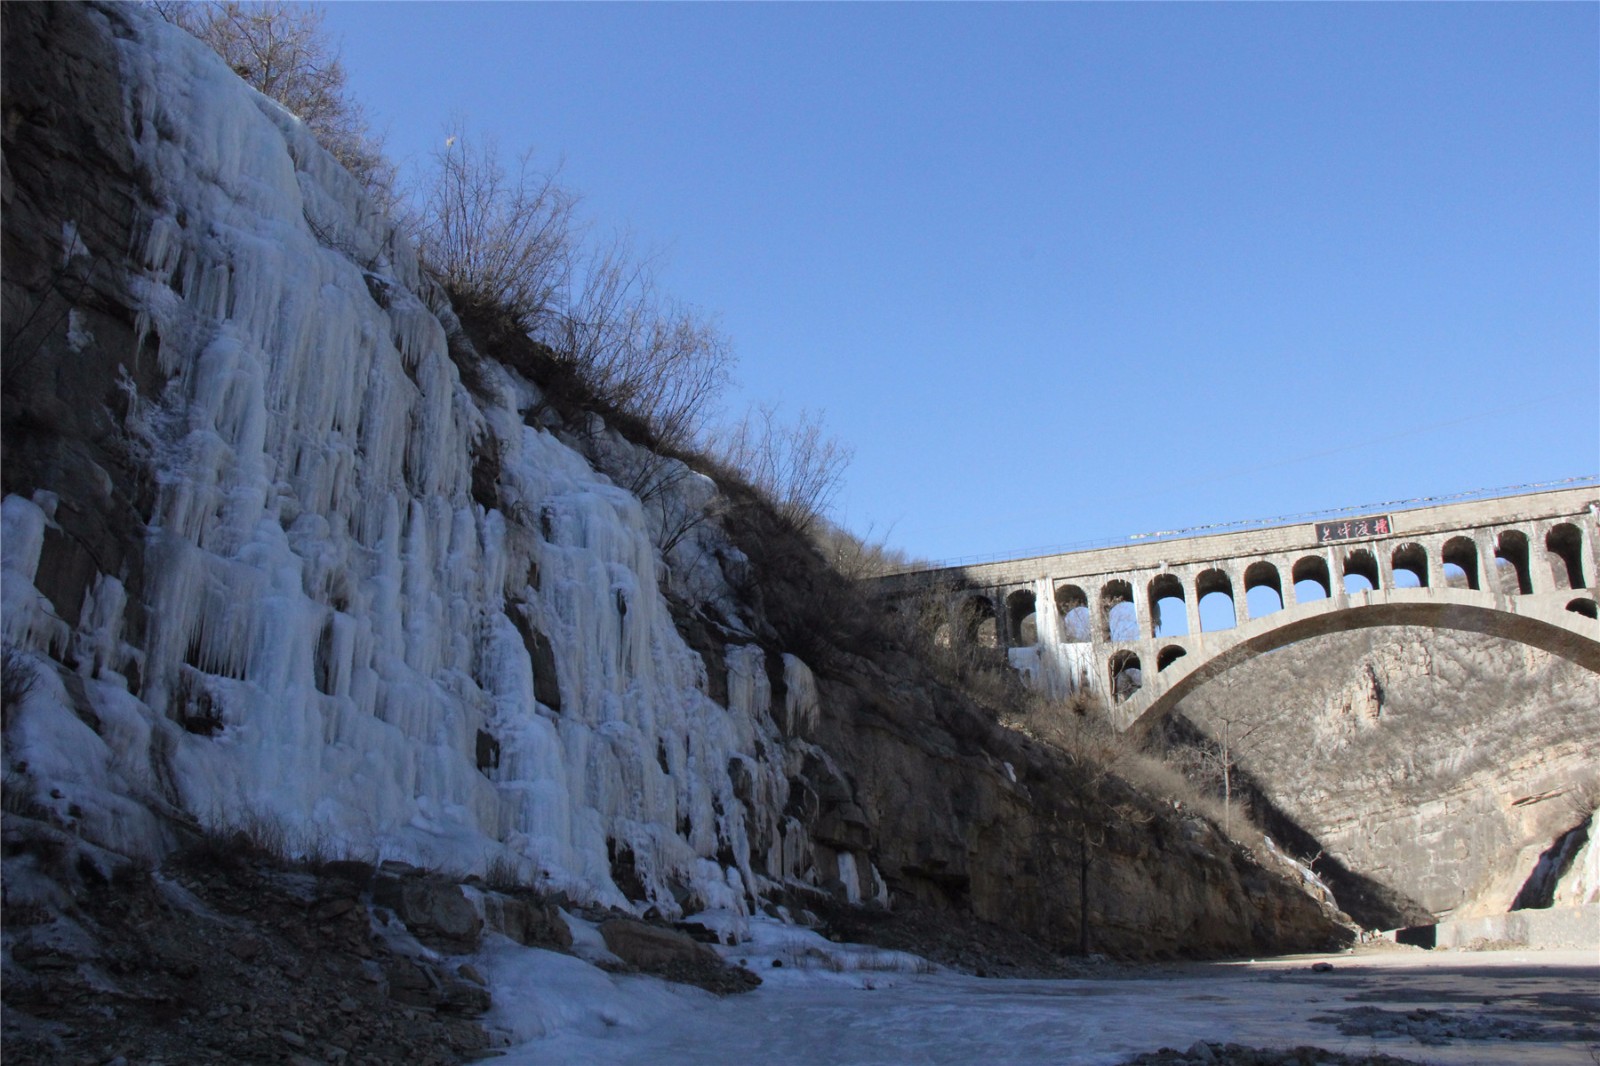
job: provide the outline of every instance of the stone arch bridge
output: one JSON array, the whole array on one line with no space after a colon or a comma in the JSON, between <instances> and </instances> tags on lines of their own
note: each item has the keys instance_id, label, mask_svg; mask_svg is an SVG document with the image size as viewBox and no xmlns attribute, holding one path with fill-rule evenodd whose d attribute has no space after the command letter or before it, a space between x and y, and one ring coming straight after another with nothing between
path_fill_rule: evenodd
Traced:
<instances>
[{"instance_id":1,"label":"stone arch bridge","mask_svg":"<svg viewBox=\"0 0 1600 1066\"><path fill-rule=\"evenodd\" d=\"M1104 696L1119 728L1164 712L1199 685L1247 659L1318 634L1402 624L1480 631L1532 644L1600 673L1600 623L1597 619L1596 551L1600 541L1600 488L1591 485L1302 524L1131 544L984 564L914 571L880 578L899 603L924 596L923 608L944 612L950 638L1002 645L1034 686L1058 696L1086 688Z\"/></svg>"}]
</instances>

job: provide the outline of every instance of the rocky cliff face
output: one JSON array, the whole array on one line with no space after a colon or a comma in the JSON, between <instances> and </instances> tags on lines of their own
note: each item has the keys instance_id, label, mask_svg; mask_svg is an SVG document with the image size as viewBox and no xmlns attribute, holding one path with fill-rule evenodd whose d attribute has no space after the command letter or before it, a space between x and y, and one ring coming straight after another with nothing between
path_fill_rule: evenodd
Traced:
<instances>
[{"instance_id":1,"label":"rocky cliff face","mask_svg":"<svg viewBox=\"0 0 1600 1066\"><path fill-rule=\"evenodd\" d=\"M1060 757L1020 741L901 655L829 642L771 591L794 578L763 564L749 531L681 517L702 512L718 486L684 469L671 493L647 503L617 486L622 471L660 462L591 416L558 415L487 331L465 327L404 242L293 116L239 83L214 55L139 7L16 4L5 14L4 501L5 754L7 807L115 854L156 857L201 828L265 827L294 849L517 877L587 902L670 916L712 910L736 918L786 896L956 909L1066 946L1076 942L1075 869L1058 842L1087 817L1097 821L1091 914L1099 947L1129 953L1264 951L1322 946L1340 930L1314 902L1198 821L1181 822L1121 784L1086 801Z\"/></svg>"},{"instance_id":2,"label":"rocky cliff face","mask_svg":"<svg viewBox=\"0 0 1600 1066\"><path fill-rule=\"evenodd\" d=\"M1498 638L1407 626L1317 638L1243 665L1185 702L1178 711L1218 738L1226 720L1235 739L1240 764L1274 803L1344 866L1389 887L1434 916L1466 917L1507 911L1557 837L1587 821L1600 772L1594 746L1600 681L1590 672L1544 652Z\"/></svg>"},{"instance_id":3,"label":"rocky cliff face","mask_svg":"<svg viewBox=\"0 0 1600 1066\"><path fill-rule=\"evenodd\" d=\"M818 844L870 855L900 895L938 907L965 909L987 921L1030 929L1061 950L1076 945L1082 857L1076 847L1084 817L1089 818L1089 941L1092 949L1125 956L1233 954L1243 951L1320 950L1346 936L1325 922L1328 912L1303 892L1284 893L1281 884L1293 871L1271 854L1252 855L1229 842L1213 824L1178 812L1111 777L1085 779L1086 770L1065 764L1055 751L1001 730L947 693L885 674L880 664L860 663L822 685L825 709L819 732L831 749L849 753L847 779L812 830Z\"/></svg>"}]
</instances>

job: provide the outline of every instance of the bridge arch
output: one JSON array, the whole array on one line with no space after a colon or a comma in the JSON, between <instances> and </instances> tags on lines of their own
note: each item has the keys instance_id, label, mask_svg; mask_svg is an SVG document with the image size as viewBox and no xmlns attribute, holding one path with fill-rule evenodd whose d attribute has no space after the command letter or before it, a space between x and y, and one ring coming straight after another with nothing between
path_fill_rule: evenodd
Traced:
<instances>
[{"instance_id":1,"label":"bridge arch","mask_svg":"<svg viewBox=\"0 0 1600 1066\"><path fill-rule=\"evenodd\" d=\"M1115 702L1121 702L1127 699L1143 685L1141 661L1134 651L1122 650L1111 655L1108 666L1110 688Z\"/></svg>"},{"instance_id":2,"label":"bridge arch","mask_svg":"<svg viewBox=\"0 0 1600 1066\"><path fill-rule=\"evenodd\" d=\"M1157 657L1157 672L1164 670L1179 659L1187 655L1187 651L1184 647L1177 645L1169 645L1160 650Z\"/></svg>"},{"instance_id":3,"label":"bridge arch","mask_svg":"<svg viewBox=\"0 0 1600 1066\"><path fill-rule=\"evenodd\" d=\"M1429 586L1428 560L1426 549L1415 541L1400 545L1391 554L1391 572L1394 576L1393 583L1395 588L1412 587L1420 587L1425 588ZM1408 573L1413 580L1409 583L1402 585L1398 575L1402 573Z\"/></svg>"},{"instance_id":4,"label":"bridge arch","mask_svg":"<svg viewBox=\"0 0 1600 1066\"><path fill-rule=\"evenodd\" d=\"M1238 606L1234 594L1232 581L1226 571L1219 568L1211 568L1200 573L1196 579L1196 592L1197 604L1203 606L1203 602L1207 597L1215 594L1225 596L1229 604L1230 618L1228 625L1217 627L1209 627L1210 631L1229 628L1237 624ZM1201 631L1208 630L1202 617Z\"/></svg>"},{"instance_id":5,"label":"bridge arch","mask_svg":"<svg viewBox=\"0 0 1600 1066\"><path fill-rule=\"evenodd\" d=\"M1600 606L1594 599L1586 597L1580 597L1569 602L1566 606L1566 610L1591 619L1600 618Z\"/></svg>"},{"instance_id":6,"label":"bridge arch","mask_svg":"<svg viewBox=\"0 0 1600 1066\"><path fill-rule=\"evenodd\" d=\"M989 597L979 593L973 593L961 597L956 608L956 631L960 640L968 644L975 643L986 646L994 646L1000 643L996 628L997 618L994 603Z\"/></svg>"},{"instance_id":7,"label":"bridge arch","mask_svg":"<svg viewBox=\"0 0 1600 1066\"><path fill-rule=\"evenodd\" d=\"M1250 618L1259 617L1282 609L1286 602L1284 598L1280 575L1277 566L1267 560L1259 560L1252 563L1245 569L1243 580L1246 603L1246 612ZM1257 589L1269 590L1276 597L1276 605L1259 612L1250 607L1250 593ZM1257 596L1258 602L1265 597Z\"/></svg>"},{"instance_id":8,"label":"bridge arch","mask_svg":"<svg viewBox=\"0 0 1600 1066\"><path fill-rule=\"evenodd\" d=\"M1551 526L1545 538L1547 556L1556 589L1578 589L1587 587L1584 576L1582 561L1583 536L1577 526L1569 521Z\"/></svg>"},{"instance_id":9,"label":"bridge arch","mask_svg":"<svg viewBox=\"0 0 1600 1066\"><path fill-rule=\"evenodd\" d=\"M1101 601L1100 638L1106 640L1119 640L1138 639L1138 627L1131 582L1123 579L1107 581L1102 587L1100 597Z\"/></svg>"},{"instance_id":10,"label":"bridge arch","mask_svg":"<svg viewBox=\"0 0 1600 1066\"><path fill-rule=\"evenodd\" d=\"M1159 671L1164 683L1160 691L1151 694L1147 703L1130 709L1129 728L1154 721L1201 686L1238 665L1263 654L1319 635L1385 626L1409 625L1483 633L1528 644L1566 659L1600 675L1600 632L1587 620L1596 616L1583 609L1584 603L1596 608L1596 601L1588 596L1575 599L1564 610L1543 610L1543 617L1501 609L1492 593L1458 589L1442 590L1405 589L1382 592L1369 599L1339 609L1317 600L1240 628L1237 638L1205 657L1190 655Z\"/></svg>"},{"instance_id":11,"label":"bridge arch","mask_svg":"<svg viewBox=\"0 0 1600 1066\"><path fill-rule=\"evenodd\" d=\"M1093 636L1087 596L1084 590L1075 584L1062 584L1055 589L1055 598L1058 615L1061 620L1063 638L1070 643L1081 643L1090 641Z\"/></svg>"},{"instance_id":12,"label":"bridge arch","mask_svg":"<svg viewBox=\"0 0 1600 1066\"><path fill-rule=\"evenodd\" d=\"M1036 597L1032 589L1018 589L1009 594L1006 599L1007 617L1007 635L1010 643L1019 646L1030 646L1037 643Z\"/></svg>"},{"instance_id":13,"label":"bridge arch","mask_svg":"<svg viewBox=\"0 0 1600 1066\"><path fill-rule=\"evenodd\" d=\"M1303 583L1313 583L1321 589L1322 596L1311 599L1324 599L1332 597L1332 588L1328 565L1326 559L1319 555L1303 557L1295 562L1291 570L1291 580L1294 587L1297 602L1306 602L1307 597L1302 595L1300 587Z\"/></svg>"},{"instance_id":14,"label":"bridge arch","mask_svg":"<svg viewBox=\"0 0 1600 1066\"><path fill-rule=\"evenodd\" d=\"M1170 573L1159 573L1147 585L1150 626L1150 636L1156 638L1175 635L1187 635L1189 630L1186 601L1183 583L1177 575Z\"/></svg>"},{"instance_id":15,"label":"bridge arch","mask_svg":"<svg viewBox=\"0 0 1600 1066\"><path fill-rule=\"evenodd\" d=\"M1505 592L1513 594L1530 594L1533 590L1529 553L1529 542L1526 534L1516 528L1501 531L1496 541L1495 550L1496 567L1500 572L1499 586Z\"/></svg>"},{"instance_id":16,"label":"bridge arch","mask_svg":"<svg viewBox=\"0 0 1600 1066\"><path fill-rule=\"evenodd\" d=\"M1481 586L1478 565L1478 554L1476 542L1468 536L1458 536L1445 541L1440 554L1442 563L1446 570L1446 586L1479 590ZM1460 574L1452 574L1448 571L1453 566Z\"/></svg>"},{"instance_id":17,"label":"bridge arch","mask_svg":"<svg viewBox=\"0 0 1600 1066\"><path fill-rule=\"evenodd\" d=\"M1343 562L1343 592L1360 592L1376 590L1381 587L1378 563L1371 550L1364 548L1355 548L1345 554ZM1352 586L1352 579L1363 579L1366 583L1366 588L1362 588L1358 585Z\"/></svg>"}]
</instances>

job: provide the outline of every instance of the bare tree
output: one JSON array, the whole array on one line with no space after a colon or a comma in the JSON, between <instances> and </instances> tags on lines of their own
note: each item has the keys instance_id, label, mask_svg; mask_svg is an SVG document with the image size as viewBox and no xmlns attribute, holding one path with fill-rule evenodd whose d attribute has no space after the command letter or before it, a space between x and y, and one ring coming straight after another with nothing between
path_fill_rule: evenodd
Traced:
<instances>
[{"instance_id":1,"label":"bare tree","mask_svg":"<svg viewBox=\"0 0 1600 1066\"><path fill-rule=\"evenodd\" d=\"M1237 772L1236 762L1239 752L1261 726L1259 722L1251 724L1241 722L1232 717L1219 717L1221 727L1220 736L1215 737L1213 745L1196 749L1202 765L1212 776L1220 781L1223 793L1224 831L1231 838L1231 823L1233 783Z\"/></svg>"},{"instance_id":2,"label":"bare tree","mask_svg":"<svg viewBox=\"0 0 1600 1066\"><path fill-rule=\"evenodd\" d=\"M625 235L592 252L580 268L572 272L564 309L544 337L561 356L573 361L602 399L646 421L655 434L658 447L681 451L699 444L712 408L729 381L734 360L730 343L712 320L687 305L663 296L657 284L658 255L638 253Z\"/></svg>"},{"instance_id":3,"label":"bare tree","mask_svg":"<svg viewBox=\"0 0 1600 1066\"><path fill-rule=\"evenodd\" d=\"M743 472L755 486L776 504L781 514L798 529L809 532L822 517L843 485L843 475L854 452L846 445L825 433L821 415L801 410L793 423L779 420L777 405L761 404L750 410L728 435L721 449L724 461Z\"/></svg>"},{"instance_id":4,"label":"bare tree","mask_svg":"<svg viewBox=\"0 0 1600 1066\"><path fill-rule=\"evenodd\" d=\"M877 537L870 526L865 535L859 535L824 518L813 531L813 536L824 556L841 575L852 581L860 581L907 569L914 563L907 553L888 544L888 538L892 529Z\"/></svg>"},{"instance_id":5,"label":"bare tree","mask_svg":"<svg viewBox=\"0 0 1600 1066\"><path fill-rule=\"evenodd\" d=\"M19 648L6 643L0 656L0 714L5 726L9 727L15 713L36 685L38 679L36 669L25 653Z\"/></svg>"},{"instance_id":6,"label":"bare tree","mask_svg":"<svg viewBox=\"0 0 1600 1066\"><path fill-rule=\"evenodd\" d=\"M639 351L630 354L628 402L632 408L649 418L662 446L679 449L692 447L702 434L709 410L728 382L733 361L730 343L714 324L686 306L673 302L661 307L639 339Z\"/></svg>"},{"instance_id":7,"label":"bare tree","mask_svg":"<svg viewBox=\"0 0 1600 1066\"><path fill-rule=\"evenodd\" d=\"M1092 946L1091 904L1094 867L1105 851L1113 826L1147 822L1150 816L1134 804L1117 799L1125 793L1118 783L1118 770L1131 753L1128 744L1112 725L1100 700L1081 692L1061 704L1034 699L1019 726L1022 731L1062 752L1071 766L1061 777L1060 798L1045 798L1041 825L1033 841L1043 869L1064 866L1072 872L1078 911L1078 952L1088 954Z\"/></svg>"},{"instance_id":8,"label":"bare tree","mask_svg":"<svg viewBox=\"0 0 1600 1066\"><path fill-rule=\"evenodd\" d=\"M163 18L185 30L217 52L239 77L295 114L340 163L386 200L392 199L393 170L384 158L380 140L370 132L362 110L346 93L346 75L336 48L324 28L321 8L272 0L248 4L230 0L154 0L153 7Z\"/></svg>"},{"instance_id":9,"label":"bare tree","mask_svg":"<svg viewBox=\"0 0 1600 1066\"><path fill-rule=\"evenodd\" d=\"M1227 674L1212 680L1206 702L1197 711L1199 718L1185 714L1192 725L1205 731L1200 741L1189 746L1181 757L1189 766L1191 772L1212 787L1220 787L1223 799L1224 833L1232 838L1232 796L1239 771L1238 764L1242 754L1248 754L1254 746L1251 740L1276 717L1275 711L1252 702L1248 695L1239 691L1236 677Z\"/></svg>"},{"instance_id":10,"label":"bare tree","mask_svg":"<svg viewBox=\"0 0 1600 1066\"><path fill-rule=\"evenodd\" d=\"M542 172L533 167L532 152L524 152L511 170L502 161L496 139L470 133L464 120L456 119L449 134L433 154L433 166L417 194L421 211L414 224L422 258L456 300L499 308L511 314L525 332L537 329L553 316L572 269L575 197L557 183L555 172Z\"/></svg>"},{"instance_id":11,"label":"bare tree","mask_svg":"<svg viewBox=\"0 0 1600 1066\"><path fill-rule=\"evenodd\" d=\"M455 300L508 312L522 330L546 343L558 358L570 363L597 398L648 423L660 447L682 450L695 445L712 404L727 383L733 359L730 345L712 321L690 307L661 295L656 280L657 256L638 254L625 236L581 256L574 195L559 184L555 172L535 169L531 153L524 153L512 167L503 162L496 140L471 133L459 118L434 156L432 169L419 191L420 211L414 225L423 259Z\"/></svg>"}]
</instances>

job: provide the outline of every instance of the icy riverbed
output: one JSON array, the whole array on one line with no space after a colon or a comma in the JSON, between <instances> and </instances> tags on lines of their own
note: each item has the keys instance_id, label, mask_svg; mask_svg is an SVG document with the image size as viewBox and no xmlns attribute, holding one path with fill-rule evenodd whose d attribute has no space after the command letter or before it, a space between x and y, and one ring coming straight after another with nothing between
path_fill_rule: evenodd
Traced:
<instances>
[{"instance_id":1,"label":"icy riverbed","mask_svg":"<svg viewBox=\"0 0 1600 1066\"><path fill-rule=\"evenodd\" d=\"M613 976L571 957L502 944L483 953L497 1004L492 1018L520 1042L498 1061L509 1066L604 1063L694 1064L741 1063L851 1066L882 1063L1112 1064L1161 1047L1184 1049L1201 1040L1267 1047L1310 1045L1355 1055L1380 1052L1430 1064L1591 1063L1590 1047L1600 1046L1600 955L1592 951L1490 952L1404 952L1299 957L1252 962L1153 968L1139 975L1079 980L993 980L942 972L907 972L906 957L883 953L882 969L862 969L862 949L842 949L808 933L757 929L753 943L723 950L734 962L745 957L767 982L751 994L724 998L651 978ZM1375 1007L1391 1018L1472 1019L1487 1038L1422 1042L1399 1025L1357 1034L1341 1032L1339 1022L1372 1018ZM1330 973L1310 969L1323 960L1334 965Z\"/></svg>"}]
</instances>

